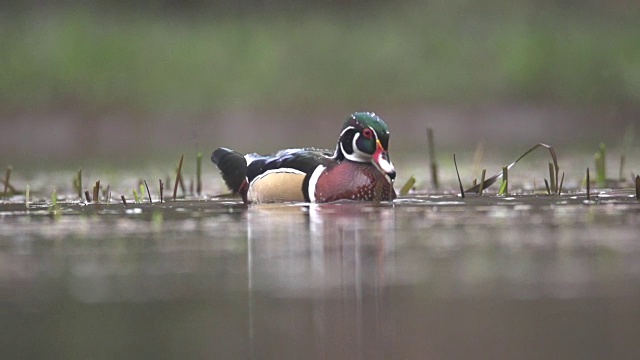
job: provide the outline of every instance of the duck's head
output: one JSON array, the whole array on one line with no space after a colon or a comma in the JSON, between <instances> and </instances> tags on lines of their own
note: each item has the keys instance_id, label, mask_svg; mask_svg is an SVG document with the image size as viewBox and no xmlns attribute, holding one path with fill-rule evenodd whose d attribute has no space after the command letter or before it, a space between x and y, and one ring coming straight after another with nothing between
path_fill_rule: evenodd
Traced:
<instances>
[{"instance_id":1,"label":"duck's head","mask_svg":"<svg viewBox=\"0 0 640 360\"><path fill-rule=\"evenodd\" d=\"M395 169L390 160L388 152L389 136L389 131L385 122L378 116L371 112L355 112L345 122L342 129L334 157L340 160L345 159L349 161L364 163L371 163L377 167L382 173L387 175L392 183L395 179L396 173Z\"/></svg>"}]
</instances>

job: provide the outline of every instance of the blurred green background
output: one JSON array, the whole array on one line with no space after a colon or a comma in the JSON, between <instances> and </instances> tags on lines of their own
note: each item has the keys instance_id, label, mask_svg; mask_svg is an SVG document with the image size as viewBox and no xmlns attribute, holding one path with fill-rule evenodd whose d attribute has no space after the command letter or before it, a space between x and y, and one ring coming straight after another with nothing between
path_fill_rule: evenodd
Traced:
<instances>
[{"instance_id":1,"label":"blurred green background","mask_svg":"<svg viewBox=\"0 0 640 360\"><path fill-rule=\"evenodd\" d=\"M386 119L392 129L392 146L399 153L410 153L423 146L425 126L434 126L440 145L447 149L470 149L483 139L507 146L543 141L591 149L596 142L621 140L625 127L638 121L640 106L640 7L637 1L514 0L399 2L332 1L250 0L223 2L175 1L32 1L4 1L0 8L0 163L27 161L36 164L75 162L88 158L100 161L140 160L198 150L208 153L222 144L243 151L271 151L282 147L307 145L333 147L342 121L351 111L374 110Z\"/></svg>"}]
</instances>

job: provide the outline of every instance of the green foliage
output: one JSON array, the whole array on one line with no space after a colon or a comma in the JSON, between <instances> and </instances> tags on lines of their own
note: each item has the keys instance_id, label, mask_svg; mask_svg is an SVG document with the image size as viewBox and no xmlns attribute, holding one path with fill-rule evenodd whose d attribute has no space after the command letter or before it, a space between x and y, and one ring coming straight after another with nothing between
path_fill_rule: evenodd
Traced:
<instances>
[{"instance_id":1,"label":"green foliage","mask_svg":"<svg viewBox=\"0 0 640 360\"><path fill-rule=\"evenodd\" d=\"M497 1L453 1L438 3L401 3L388 8L378 6L347 14L335 9L301 13L276 13L220 17L210 14L172 17L112 10L66 7L46 13L33 11L4 17L0 29L0 65L0 103L6 108L25 108L74 105L100 109L125 106L148 111L186 110L196 112L218 107L298 105L302 104L421 103L425 101L473 103L520 99L550 100L581 105L603 103L640 101L640 24L635 6L623 12L612 6L589 5L585 10L548 4L541 10L533 1L517 1L508 7Z\"/></svg>"}]
</instances>

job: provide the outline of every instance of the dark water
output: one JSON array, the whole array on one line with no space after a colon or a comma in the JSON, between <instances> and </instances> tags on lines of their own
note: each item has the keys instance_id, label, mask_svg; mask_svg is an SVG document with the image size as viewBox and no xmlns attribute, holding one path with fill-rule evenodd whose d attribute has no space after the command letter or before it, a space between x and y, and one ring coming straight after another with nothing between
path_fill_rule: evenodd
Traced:
<instances>
[{"instance_id":1,"label":"dark water","mask_svg":"<svg viewBox=\"0 0 640 360\"><path fill-rule=\"evenodd\" d=\"M387 205L357 204L247 206L220 200L131 205L62 205L52 217L46 207L35 205L27 212L22 204L4 205L0 214L0 337L2 359L124 359L128 358L285 359L637 359L640 353L640 203L630 193L620 192L601 196L592 204L583 204L583 198L534 196L506 198L415 197Z\"/></svg>"}]
</instances>

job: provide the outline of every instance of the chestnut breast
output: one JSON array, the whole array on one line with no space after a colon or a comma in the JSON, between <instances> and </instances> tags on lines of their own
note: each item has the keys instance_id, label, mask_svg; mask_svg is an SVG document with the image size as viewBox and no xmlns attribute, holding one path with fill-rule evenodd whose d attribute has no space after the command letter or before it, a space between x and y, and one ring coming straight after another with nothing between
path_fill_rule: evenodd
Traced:
<instances>
[{"instance_id":1,"label":"chestnut breast","mask_svg":"<svg viewBox=\"0 0 640 360\"><path fill-rule=\"evenodd\" d=\"M369 201L389 201L395 199L395 191L385 175L380 172L375 166L369 163L360 163L349 161L344 161L329 167L319 176L316 184L315 193L316 202L330 202L345 199Z\"/></svg>"}]
</instances>

